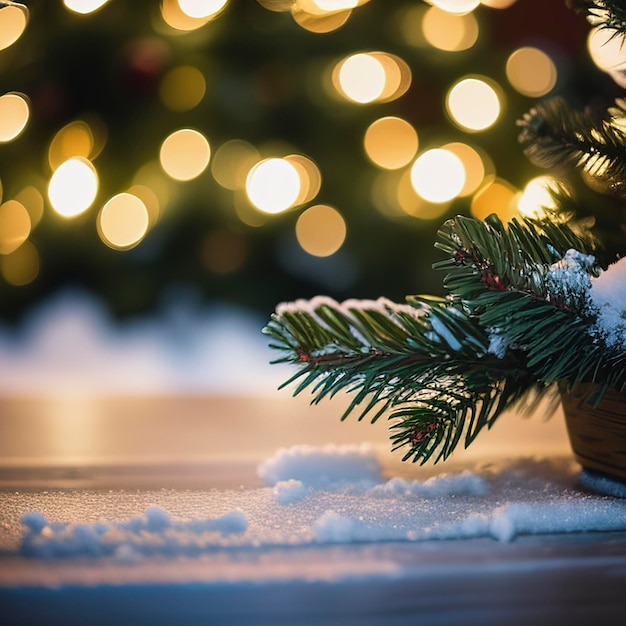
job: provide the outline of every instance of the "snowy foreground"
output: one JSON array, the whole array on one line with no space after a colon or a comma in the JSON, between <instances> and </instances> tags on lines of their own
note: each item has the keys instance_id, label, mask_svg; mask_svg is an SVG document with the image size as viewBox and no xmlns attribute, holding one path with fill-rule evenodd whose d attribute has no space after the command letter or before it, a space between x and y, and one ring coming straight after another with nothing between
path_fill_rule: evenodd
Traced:
<instances>
[{"instance_id":1,"label":"snowy foreground","mask_svg":"<svg viewBox=\"0 0 626 626\"><path fill-rule=\"evenodd\" d=\"M622 590L626 567L626 500L587 494L577 486L578 467L569 459L499 461L480 464L418 480L407 477L387 478L371 446L295 446L282 449L257 467L263 487L211 490L69 490L0 492L0 526L2 534L0 565L0 604L9 623L41 623L268 624L403 624L546 623L559 618L612 617L626 608Z\"/></svg>"}]
</instances>

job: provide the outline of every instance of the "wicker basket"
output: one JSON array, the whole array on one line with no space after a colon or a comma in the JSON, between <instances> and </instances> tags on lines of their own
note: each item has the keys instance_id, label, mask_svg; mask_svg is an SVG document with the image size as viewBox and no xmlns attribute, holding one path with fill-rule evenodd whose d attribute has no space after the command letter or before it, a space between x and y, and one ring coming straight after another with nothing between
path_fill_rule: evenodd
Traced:
<instances>
[{"instance_id":1,"label":"wicker basket","mask_svg":"<svg viewBox=\"0 0 626 626\"><path fill-rule=\"evenodd\" d=\"M567 429L572 449L577 460L587 472L597 473L625 485L626 490L626 396L613 389L607 391L598 407L591 406L586 401L593 388L589 385L580 385L571 395L562 397Z\"/></svg>"}]
</instances>

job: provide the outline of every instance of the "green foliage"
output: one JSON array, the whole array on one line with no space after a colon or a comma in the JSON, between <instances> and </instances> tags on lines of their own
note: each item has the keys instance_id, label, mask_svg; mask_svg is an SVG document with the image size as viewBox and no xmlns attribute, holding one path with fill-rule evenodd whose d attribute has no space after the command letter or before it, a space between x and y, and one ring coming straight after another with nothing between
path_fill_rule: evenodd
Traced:
<instances>
[{"instance_id":1,"label":"green foliage","mask_svg":"<svg viewBox=\"0 0 626 626\"><path fill-rule=\"evenodd\" d=\"M444 283L450 294L447 299L419 296L407 297L408 305L399 305L386 300L334 302L326 297L280 306L264 330L272 338L272 347L283 352L278 361L298 364L299 370L285 385L296 383L295 395L310 388L316 403L343 390L354 395L342 419L358 408L360 420L369 415L374 422L383 414L389 415L394 449L407 448L403 460L421 461L446 459L461 441L467 447L485 427L490 428L503 411L516 403L521 406L533 395L540 398L557 382L568 387L589 380L620 388L626 384L626 361L616 368L616 359L589 337L585 316L549 296L544 278L552 265L571 247L584 252L591 250L592 239L564 220L519 218L506 226L495 216L482 220L459 216L442 225L437 245L448 257L435 265L446 273Z\"/></svg>"},{"instance_id":2,"label":"green foliage","mask_svg":"<svg viewBox=\"0 0 626 626\"><path fill-rule=\"evenodd\" d=\"M601 114L588 110L574 110L562 97L555 97L539 103L525 115L519 123L521 130L519 140L527 157L535 164L545 168L561 170L573 167L580 168L589 176L594 178L609 189L620 192L626 176L626 128L624 124L626 113L624 100L617 100L616 106Z\"/></svg>"}]
</instances>

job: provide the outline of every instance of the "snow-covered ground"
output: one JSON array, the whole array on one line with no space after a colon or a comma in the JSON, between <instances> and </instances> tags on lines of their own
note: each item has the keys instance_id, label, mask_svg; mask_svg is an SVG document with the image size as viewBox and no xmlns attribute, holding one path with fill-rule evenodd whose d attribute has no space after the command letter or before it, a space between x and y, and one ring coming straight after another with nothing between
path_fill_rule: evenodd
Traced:
<instances>
[{"instance_id":1,"label":"snow-covered ground","mask_svg":"<svg viewBox=\"0 0 626 626\"><path fill-rule=\"evenodd\" d=\"M0 494L0 624L210 624L301 625L498 624L609 623L624 614L623 581L626 570L626 500L589 494L579 483L580 469L569 454L562 418L505 416L468 451L455 454L450 463L422 468L401 463L389 454L385 424L340 423L341 398L316 408L275 389L287 372L268 365L271 355L260 332L264 320L230 308L199 310L181 306L152 319L117 326L96 302L79 294L65 294L31 316L17 331L0 331L0 472L5 478ZM166 475L186 459L189 463L173 489ZM133 474L123 476L135 462L142 466L142 482Z\"/></svg>"}]
</instances>

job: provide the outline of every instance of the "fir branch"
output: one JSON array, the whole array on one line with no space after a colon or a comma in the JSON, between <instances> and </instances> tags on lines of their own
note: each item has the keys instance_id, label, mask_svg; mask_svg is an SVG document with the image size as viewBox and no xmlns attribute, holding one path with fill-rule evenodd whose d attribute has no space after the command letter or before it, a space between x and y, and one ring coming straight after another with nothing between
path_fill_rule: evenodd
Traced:
<instances>
[{"instance_id":1,"label":"fir branch","mask_svg":"<svg viewBox=\"0 0 626 626\"><path fill-rule=\"evenodd\" d=\"M567 0L567 5L575 11L586 15L588 20L592 25L615 30L619 33L626 35L626 7L621 0Z\"/></svg>"},{"instance_id":2,"label":"fir branch","mask_svg":"<svg viewBox=\"0 0 626 626\"><path fill-rule=\"evenodd\" d=\"M626 132L624 126L617 122L615 111L599 115L586 110L577 110L572 108L559 96L539 103L517 122L521 129L518 139L524 148L524 153L536 165L546 168L560 170L575 167L612 189L619 189L626 176ZM621 110L623 120L626 113L618 101L617 110Z\"/></svg>"},{"instance_id":3,"label":"fir branch","mask_svg":"<svg viewBox=\"0 0 626 626\"><path fill-rule=\"evenodd\" d=\"M349 301L339 304L328 298L320 298L279 306L264 330L273 340L272 346L284 354L278 361L295 363L300 368L283 386L298 382L293 395L310 388L316 403L343 390L354 395L342 419L358 408L360 421L368 414L373 422L386 413L395 423L392 427L394 448L409 447L404 459L425 462L437 453L435 461L447 458L462 439L467 447L484 427L490 427L504 409L520 398L534 383L512 353L506 362L488 352L489 337L477 324L458 309L438 298L409 297L410 305L398 305L385 300L373 301Z\"/></svg>"}]
</instances>

